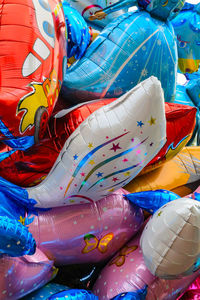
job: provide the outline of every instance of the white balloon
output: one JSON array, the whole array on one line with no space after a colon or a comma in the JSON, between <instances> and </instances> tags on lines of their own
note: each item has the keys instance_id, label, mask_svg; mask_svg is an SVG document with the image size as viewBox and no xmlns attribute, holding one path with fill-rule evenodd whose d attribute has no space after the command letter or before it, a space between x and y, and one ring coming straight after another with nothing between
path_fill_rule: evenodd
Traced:
<instances>
[{"instance_id":1,"label":"white balloon","mask_svg":"<svg viewBox=\"0 0 200 300\"><path fill-rule=\"evenodd\" d=\"M190 274L197 270L199 267L198 259L200 255L200 203L195 200L187 198L182 198L168 203L162 207L155 213L146 226L141 237L140 244L142 249L145 262L152 274L159 277L167 279L174 279L180 276L185 276Z\"/></svg>"},{"instance_id":2,"label":"white balloon","mask_svg":"<svg viewBox=\"0 0 200 300\"><path fill-rule=\"evenodd\" d=\"M99 109L90 115L72 134L66 142L59 156L46 180L39 185L35 187L27 189L30 198L36 199L38 207L52 207L92 202L102 198L130 182L152 159L162 147L166 140L166 126L163 91L160 83L157 78L151 77L138 85L130 91L115 101Z\"/></svg>"}]
</instances>

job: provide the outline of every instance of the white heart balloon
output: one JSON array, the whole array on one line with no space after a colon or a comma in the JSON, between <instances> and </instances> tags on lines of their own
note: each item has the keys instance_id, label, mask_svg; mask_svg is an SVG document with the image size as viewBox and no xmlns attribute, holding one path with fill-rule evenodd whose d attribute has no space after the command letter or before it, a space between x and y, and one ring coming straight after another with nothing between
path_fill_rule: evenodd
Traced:
<instances>
[{"instance_id":1,"label":"white heart balloon","mask_svg":"<svg viewBox=\"0 0 200 300\"><path fill-rule=\"evenodd\" d=\"M92 202L100 199L117 189L125 185L133 179L151 160L158 152L164 144L166 140L166 125L164 105L164 97L160 82L155 77L151 77L138 85L130 91L115 101L101 108L90 115L72 134L66 142L59 156L46 180L39 185L33 188L27 189L29 197L35 199L38 207L51 207Z\"/></svg>"},{"instance_id":2,"label":"white heart balloon","mask_svg":"<svg viewBox=\"0 0 200 300\"><path fill-rule=\"evenodd\" d=\"M153 216L146 226L141 237L140 244L142 249L145 262L152 274L167 279L174 279L178 277L188 275L196 271L200 266L199 262L200 252L200 204L198 201L187 198L181 198L167 204L160 208Z\"/></svg>"}]
</instances>

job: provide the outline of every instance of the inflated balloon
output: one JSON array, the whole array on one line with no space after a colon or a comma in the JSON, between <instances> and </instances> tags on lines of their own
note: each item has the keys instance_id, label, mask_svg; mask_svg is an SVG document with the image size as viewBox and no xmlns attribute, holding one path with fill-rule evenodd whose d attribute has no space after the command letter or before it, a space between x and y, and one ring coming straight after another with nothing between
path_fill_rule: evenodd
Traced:
<instances>
[{"instance_id":1,"label":"inflated balloon","mask_svg":"<svg viewBox=\"0 0 200 300\"><path fill-rule=\"evenodd\" d=\"M192 100L195 105L199 108L200 108L200 99L199 94L200 96L200 76L198 79L190 80L187 85L186 88L188 94Z\"/></svg>"},{"instance_id":2,"label":"inflated balloon","mask_svg":"<svg viewBox=\"0 0 200 300\"><path fill-rule=\"evenodd\" d=\"M191 274L200 268L200 245L199 241L200 215L199 202L195 200L185 198L181 198L172 202L170 202L159 209L153 216L144 229L140 242L145 262L151 273L162 278L167 278L171 279Z\"/></svg>"},{"instance_id":3,"label":"inflated balloon","mask_svg":"<svg viewBox=\"0 0 200 300\"><path fill-rule=\"evenodd\" d=\"M68 37L67 50L67 54L68 58L73 57L73 55L75 59L77 59L81 58L86 50L90 42L91 38L91 36L87 24L83 18L77 11L77 10L69 6L65 0L63 3L63 8L67 27Z\"/></svg>"},{"instance_id":4,"label":"inflated balloon","mask_svg":"<svg viewBox=\"0 0 200 300\"><path fill-rule=\"evenodd\" d=\"M179 195L169 191L160 189L162 190L148 191L147 191L125 195L125 198L129 200L132 203L143 209L144 209L150 213L154 213L155 212L162 206L168 203L169 202L177 199L180 198Z\"/></svg>"},{"instance_id":5,"label":"inflated balloon","mask_svg":"<svg viewBox=\"0 0 200 300\"><path fill-rule=\"evenodd\" d=\"M187 91L187 86L189 85L177 85L176 90L176 95L175 100L174 102L178 104L191 106L192 107L196 107L197 110L196 115L196 122L194 130L191 138L188 143L188 145L191 145L195 139L196 133L198 138L199 134L200 122L200 115L198 106L194 103L192 98ZM200 141L197 137L197 144L198 146Z\"/></svg>"},{"instance_id":6,"label":"inflated balloon","mask_svg":"<svg viewBox=\"0 0 200 300\"><path fill-rule=\"evenodd\" d=\"M49 300L65 300L67 298L69 300L98 300L98 297L94 295L93 294L91 291L84 290L72 289L67 291L63 291L61 292L56 294L49 297Z\"/></svg>"},{"instance_id":7,"label":"inflated balloon","mask_svg":"<svg viewBox=\"0 0 200 300\"><path fill-rule=\"evenodd\" d=\"M200 275L188 288L179 298L176 299L178 300L196 300L200 299Z\"/></svg>"},{"instance_id":8,"label":"inflated balloon","mask_svg":"<svg viewBox=\"0 0 200 300\"><path fill-rule=\"evenodd\" d=\"M185 185L189 186L186 189L185 195L191 192L190 188L190 184L192 184L200 180L200 147L185 147L170 161L165 164L159 168L154 170L151 172L137 177L127 185L125 187L130 193L134 193L144 191L160 189L165 189L173 191L177 193L175 190L179 187L183 187L183 189Z\"/></svg>"},{"instance_id":9,"label":"inflated balloon","mask_svg":"<svg viewBox=\"0 0 200 300\"><path fill-rule=\"evenodd\" d=\"M147 294L144 300L175 300L199 274L199 270L191 275L180 279L172 280L166 280L153 276L145 265L141 250L139 243L142 229L135 238L134 238L119 251L104 268L101 272L93 288L93 292L101 299L109 300L115 297L121 299L116 297L118 294L133 293L138 296L137 300L142 299L142 295Z\"/></svg>"},{"instance_id":10,"label":"inflated balloon","mask_svg":"<svg viewBox=\"0 0 200 300\"><path fill-rule=\"evenodd\" d=\"M166 129L167 141L160 151L146 167L142 170L141 174L151 171L156 168L161 166L162 164L167 162L180 152L183 147L188 143L193 135L193 132L195 124L196 109L186 106L176 104L172 103L165 103L166 121L167 121L166 125Z\"/></svg>"},{"instance_id":11,"label":"inflated balloon","mask_svg":"<svg viewBox=\"0 0 200 300\"><path fill-rule=\"evenodd\" d=\"M127 193L124 189L120 189L109 196L99 201L92 203L64 208L56 208L42 212L38 212L38 216L33 215L29 215L27 221L32 219L32 223L28 226L36 241L37 245L47 256L55 261L56 265L86 263L96 263L108 259L127 241L139 230L143 222L143 214L141 209L137 208L124 199L123 195Z\"/></svg>"},{"instance_id":12,"label":"inflated balloon","mask_svg":"<svg viewBox=\"0 0 200 300\"><path fill-rule=\"evenodd\" d=\"M193 5L193 4L186 3L179 15L172 21L177 38L178 52L178 61L179 69L184 73L190 73L197 72L199 67L200 61L200 4Z\"/></svg>"},{"instance_id":13,"label":"inflated balloon","mask_svg":"<svg viewBox=\"0 0 200 300\"><path fill-rule=\"evenodd\" d=\"M50 283L32 293L24 297L22 300L35 300L39 299L48 300L50 296L59 292L70 289L66 286L54 283Z\"/></svg>"},{"instance_id":14,"label":"inflated balloon","mask_svg":"<svg viewBox=\"0 0 200 300\"><path fill-rule=\"evenodd\" d=\"M6 299L14 300L18 299L37 289L38 289L44 285L49 281L55 277L57 270L53 266L53 262L49 260L41 251L37 249L36 253L31 256L25 256L18 258L13 258L6 256L2 256L0 259L0 272L1 276L0 285L0 295L1 300L8 300Z\"/></svg>"},{"instance_id":15,"label":"inflated balloon","mask_svg":"<svg viewBox=\"0 0 200 300\"><path fill-rule=\"evenodd\" d=\"M120 2L122 1L117 0L109 0L111 1L103 0L75 0L77 1L71 0L64 0L64 5L66 2L68 3L74 8L83 16L85 20L90 21L89 18L97 11L104 9L112 4ZM101 28L105 27L108 23L117 18L121 14L126 12L126 9L125 11L123 6L122 10L118 12L112 13L107 16L105 16L105 18L101 20L93 20L90 25L101 29Z\"/></svg>"},{"instance_id":16,"label":"inflated balloon","mask_svg":"<svg viewBox=\"0 0 200 300\"><path fill-rule=\"evenodd\" d=\"M31 210L31 206L36 202L30 200L30 204L28 198L28 193L23 189L12 184L8 182L2 178L0 178L0 196L1 200L0 211L0 253L8 254L10 256L22 256L26 254L34 254L36 246L35 240L32 235L24 225L27 203Z\"/></svg>"},{"instance_id":17,"label":"inflated balloon","mask_svg":"<svg viewBox=\"0 0 200 300\"><path fill-rule=\"evenodd\" d=\"M1 78L0 87L0 140L14 149L27 149L44 134L48 119L52 112L58 96L66 66L66 49L65 20L62 8L62 3L58 0L43 1L33 0L24 0L22 5L22 0L13 0L8 3L1 0L4 9L0 11L1 25L2 29L0 35L1 46L0 51Z\"/></svg>"},{"instance_id":18,"label":"inflated balloon","mask_svg":"<svg viewBox=\"0 0 200 300\"><path fill-rule=\"evenodd\" d=\"M137 86L125 95L113 102L99 109L89 116L72 134L66 142L57 159L50 173L42 183L35 187L26 189L30 198L37 201L36 207L52 207L85 203L97 201L131 181L159 151L165 143L166 133L166 123L164 109L164 102L163 93L160 83L155 77L151 77ZM142 130L138 124L142 124Z\"/></svg>"},{"instance_id":19,"label":"inflated balloon","mask_svg":"<svg viewBox=\"0 0 200 300\"><path fill-rule=\"evenodd\" d=\"M51 119L48 125L44 138L40 140L40 143L33 146L29 149L25 151L19 150L10 155L7 145L0 151L0 176L1 176L10 181L21 186L32 186L38 184L47 176L51 169L67 139L72 133L91 113L103 106L115 100L116 99L109 99L105 100L100 100L82 105L69 112L68 110L63 110L57 114L57 117ZM165 144L159 152L142 172L150 171L173 157L183 148L190 138L193 130L195 119L195 109L190 107L177 105L172 103L165 103L166 127L167 140Z\"/></svg>"},{"instance_id":20,"label":"inflated balloon","mask_svg":"<svg viewBox=\"0 0 200 300\"><path fill-rule=\"evenodd\" d=\"M177 55L176 42L174 38L174 30L172 24L166 20L168 15L165 20L160 20L156 17L158 12L161 16L166 10L168 14L176 8L178 2L183 4L183 0L169 1L169 7L164 7L159 1L152 1L152 12L155 12L155 18L145 11L130 12L119 17L108 25L99 35L90 46L81 60L69 69L64 79L61 92L62 97L72 100L76 103L93 99L119 97L138 84L138 83L152 75L156 76L161 82L164 93L165 101L170 102L174 100L175 96L177 64ZM159 5L154 10L155 2Z\"/></svg>"}]
</instances>

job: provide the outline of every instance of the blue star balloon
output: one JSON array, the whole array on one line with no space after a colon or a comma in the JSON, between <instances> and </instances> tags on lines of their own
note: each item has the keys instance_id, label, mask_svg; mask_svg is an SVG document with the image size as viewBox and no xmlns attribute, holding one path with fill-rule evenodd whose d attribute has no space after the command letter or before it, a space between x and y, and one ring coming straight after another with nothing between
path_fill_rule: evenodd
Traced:
<instances>
[{"instance_id":1,"label":"blue star balloon","mask_svg":"<svg viewBox=\"0 0 200 300\"><path fill-rule=\"evenodd\" d=\"M36 245L35 241L28 229L25 225L26 215L26 210L28 205L32 211L35 203L37 203L33 200L28 198L28 193L22 188L15 185L0 177L0 196L1 200L0 209L0 253L9 255L10 256L22 256L26 254L32 255L35 251Z\"/></svg>"},{"instance_id":2,"label":"blue star balloon","mask_svg":"<svg viewBox=\"0 0 200 300\"><path fill-rule=\"evenodd\" d=\"M160 189L160 190L151 191L147 191L129 194L128 195L124 195L124 197L133 203L133 204L138 206L152 214L152 213L156 212L159 208L171 201L172 201L177 199L181 197L170 191Z\"/></svg>"},{"instance_id":3,"label":"blue star balloon","mask_svg":"<svg viewBox=\"0 0 200 300\"><path fill-rule=\"evenodd\" d=\"M49 300L83 300L98 300L98 297L93 294L89 291L76 289L72 289L70 290L61 292L56 294L49 297Z\"/></svg>"}]
</instances>

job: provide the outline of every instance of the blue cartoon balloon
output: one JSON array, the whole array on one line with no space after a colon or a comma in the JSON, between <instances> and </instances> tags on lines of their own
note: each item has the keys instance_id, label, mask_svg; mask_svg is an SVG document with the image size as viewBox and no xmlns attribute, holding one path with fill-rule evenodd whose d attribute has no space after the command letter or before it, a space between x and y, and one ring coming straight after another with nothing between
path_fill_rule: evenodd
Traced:
<instances>
[{"instance_id":1,"label":"blue cartoon balloon","mask_svg":"<svg viewBox=\"0 0 200 300\"><path fill-rule=\"evenodd\" d=\"M74 56L76 60L77 59L81 58L85 52L90 42L90 38L91 38L87 24L83 18L77 11L77 10L69 6L69 5L66 1L64 2L63 3L63 11L64 11L67 28L68 35L67 52L68 58Z\"/></svg>"},{"instance_id":2,"label":"blue cartoon balloon","mask_svg":"<svg viewBox=\"0 0 200 300\"><path fill-rule=\"evenodd\" d=\"M186 3L179 15L172 21L177 38L178 51L178 55L179 59L178 58L179 67L180 71L184 73L190 73L197 72L199 67L200 61L200 4L195 5Z\"/></svg>"},{"instance_id":3,"label":"blue cartoon balloon","mask_svg":"<svg viewBox=\"0 0 200 300\"><path fill-rule=\"evenodd\" d=\"M124 195L126 199L128 199L132 203L138 206L152 214L152 213L156 212L159 208L169 202L177 199L181 197L170 191L160 189L160 190L151 191L147 191L129 194L128 195Z\"/></svg>"},{"instance_id":4,"label":"blue cartoon balloon","mask_svg":"<svg viewBox=\"0 0 200 300\"><path fill-rule=\"evenodd\" d=\"M92 293L92 292L84 290L72 289L70 290L61 292L56 294L49 297L49 300L83 300L98 300L98 297L93 294Z\"/></svg>"},{"instance_id":5,"label":"blue cartoon balloon","mask_svg":"<svg viewBox=\"0 0 200 300\"><path fill-rule=\"evenodd\" d=\"M122 15L108 25L88 48L83 58L71 67L68 71L65 77L61 93L64 98L77 103L94 99L112 97L118 97L125 93L140 82L152 75L156 76L161 82L162 87L164 91L165 101L170 102L174 100L175 96L177 64L177 49L173 27L167 19L172 11L177 9L177 5L184 2L168 0L168 13L165 13L167 5L152 6L150 13L146 11L138 11ZM156 17L159 11L162 16L161 20ZM156 16L152 18L151 14Z\"/></svg>"},{"instance_id":6,"label":"blue cartoon balloon","mask_svg":"<svg viewBox=\"0 0 200 300\"><path fill-rule=\"evenodd\" d=\"M58 284L54 283L50 283L46 285L38 290L35 291L21 299L24 300L38 300L36 299L48 300L50 296L52 296L54 294L59 292L68 290L69 288L63 285Z\"/></svg>"}]
</instances>

